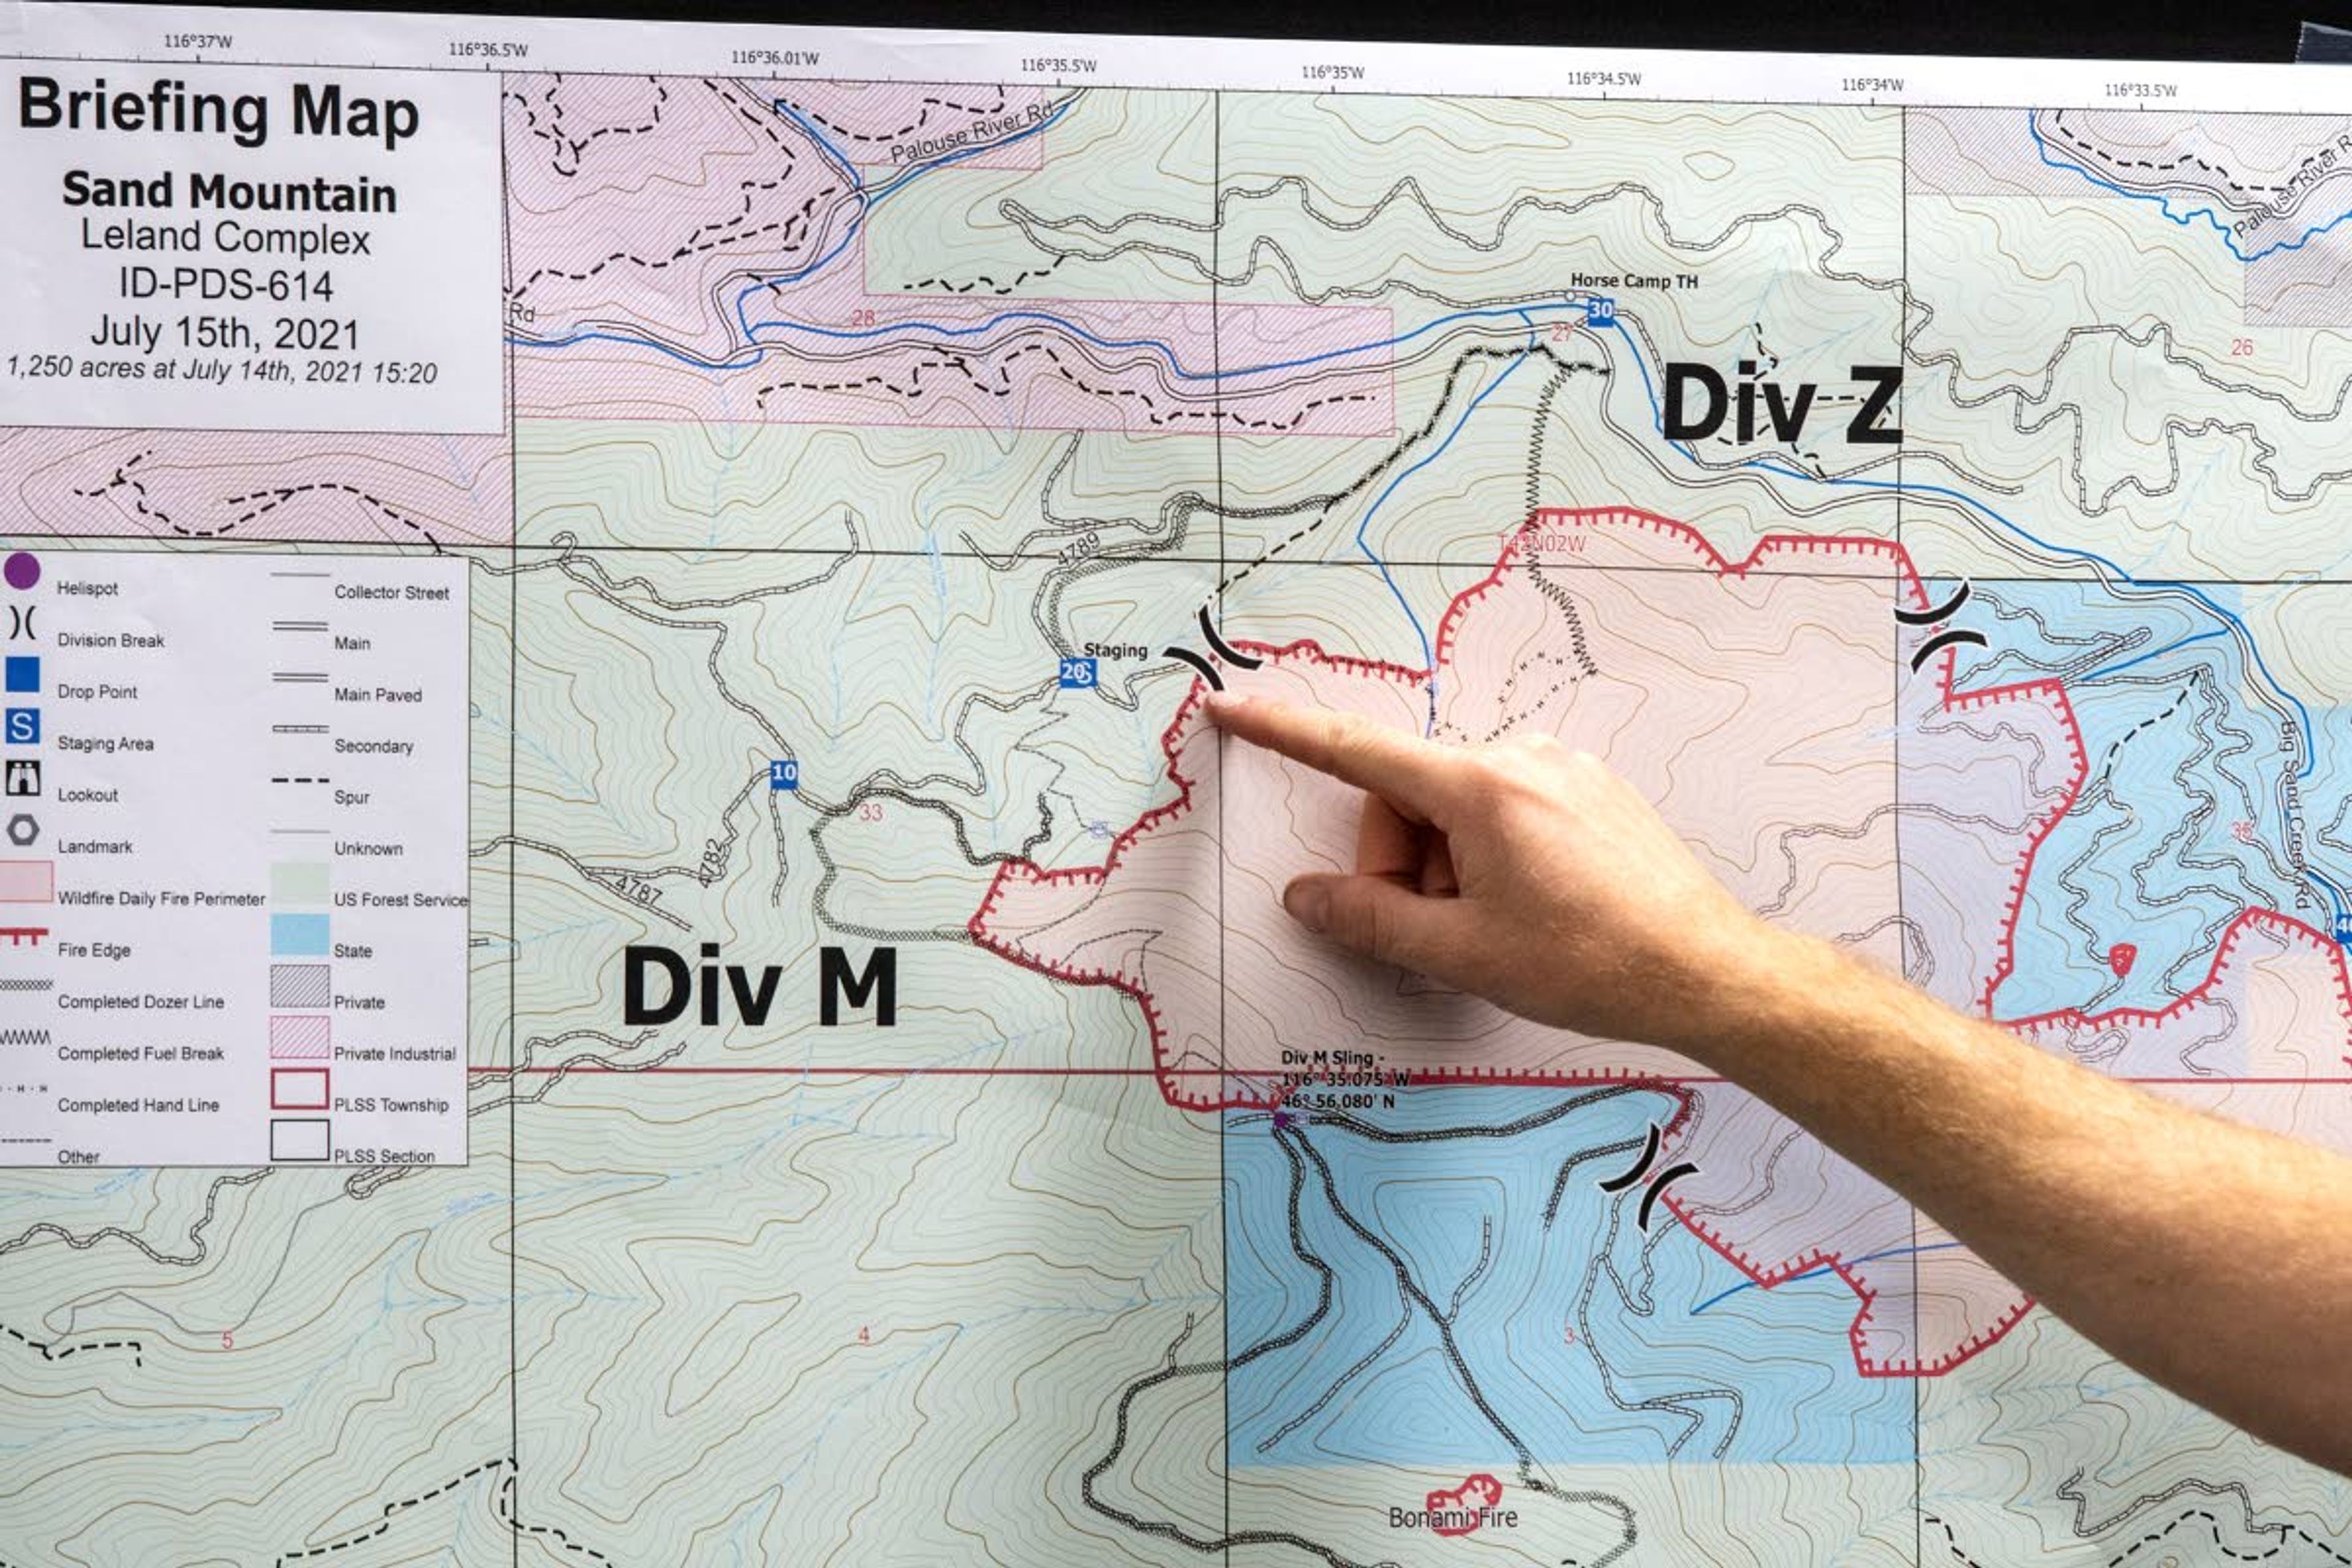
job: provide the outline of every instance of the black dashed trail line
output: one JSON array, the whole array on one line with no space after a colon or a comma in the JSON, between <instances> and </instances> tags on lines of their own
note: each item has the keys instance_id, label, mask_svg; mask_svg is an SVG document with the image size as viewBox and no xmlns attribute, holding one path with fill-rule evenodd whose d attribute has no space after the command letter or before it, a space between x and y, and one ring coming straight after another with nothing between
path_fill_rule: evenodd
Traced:
<instances>
[{"instance_id":1,"label":"black dashed trail line","mask_svg":"<svg viewBox=\"0 0 2352 1568\"><path fill-rule=\"evenodd\" d=\"M83 1352L127 1350L131 1352L134 1367L143 1367L143 1347L142 1342L134 1338L126 1338L88 1341L61 1347L54 1343L37 1341L7 1324L0 1324L0 1334L38 1353L44 1362L54 1363Z\"/></svg>"},{"instance_id":2,"label":"black dashed trail line","mask_svg":"<svg viewBox=\"0 0 2352 1568\"><path fill-rule=\"evenodd\" d=\"M2196 680L2192 678L2183 688L2170 705L2156 715L2136 725L2123 736L2111 744L2103 759L2100 782L2105 783L2111 774L2122 748L2144 731L2171 717L2188 700L2195 689Z\"/></svg>"}]
</instances>

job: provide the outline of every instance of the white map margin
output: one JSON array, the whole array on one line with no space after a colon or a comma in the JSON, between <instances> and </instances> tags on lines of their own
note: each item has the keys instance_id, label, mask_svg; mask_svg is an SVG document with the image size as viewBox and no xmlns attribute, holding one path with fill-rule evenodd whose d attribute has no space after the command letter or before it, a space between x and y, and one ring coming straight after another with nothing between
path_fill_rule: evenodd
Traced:
<instances>
[{"instance_id":1,"label":"white map margin","mask_svg":"<svg viewBox=\"0 0 2352 1568\"><path fill-rule=\"evenodd\" d=\"M337 12L0 0L0 58L484 70L563 70L919 82L963 81L1139 88L1803 104L1895 104L2042 108L2130 104L2190 110L2338 114L2352 112L2352 72L2266 64L1763 53L871 28Z\"/></svg>"}]
</instances>

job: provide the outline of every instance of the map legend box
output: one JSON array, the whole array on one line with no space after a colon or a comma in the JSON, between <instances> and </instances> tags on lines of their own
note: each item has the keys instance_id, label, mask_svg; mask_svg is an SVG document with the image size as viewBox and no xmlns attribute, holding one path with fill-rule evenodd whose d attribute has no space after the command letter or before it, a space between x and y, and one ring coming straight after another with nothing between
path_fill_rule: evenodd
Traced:
<instances>
[{"instance_id":1,"label":"map legend box","mask_svg":"<svg viewBox=\"0 0 2352 1568\"><path fill-rule=\"evenodd\" d=\"M8 1095L0 1165L251 1165L276 1160L369 1163L463 1163L467 932L468 635L465 562L443 555L219 554L95 550L57 553L45 562L37 609L46 792L0 812L39 846L0 861L0 909L37 906L44 935L11 951L12 975L47 989L10 988L5 1024L37 1034L45 1091ZM341 1098L335 1125L282 1111L323 1111Z\"/></svg>"}]
</instances>

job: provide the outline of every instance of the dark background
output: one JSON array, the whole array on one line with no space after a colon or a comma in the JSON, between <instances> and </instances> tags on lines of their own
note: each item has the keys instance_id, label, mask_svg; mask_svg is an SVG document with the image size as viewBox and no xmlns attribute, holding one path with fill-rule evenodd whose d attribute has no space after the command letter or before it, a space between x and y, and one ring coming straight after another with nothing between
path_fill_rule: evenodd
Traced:
<instances>
[{"instance_id":1,"label":"dark background","mask_svg":"<svg viewBox=\"0 0 2352 1568\"><path fill-rule=\"evenodd\" d=\"M2352 26L2352 4L2332 0L2287 5L2254 0L2209 0L2200 5L2110 1L2105 5L1949 0L1557 0L1529 5L1483 0L1429 0L1420 5L1384 4L1380 0L1169 0L1052 4L937 0L769 0L677 5L561 0L550 5L445 2L435 5L335 5L324 8L621 16L772 25L896 26L1053 31L1380 39L1614 47L2284 61L2294 59L2303 20Z\"/></svg>"}]
</instances>

